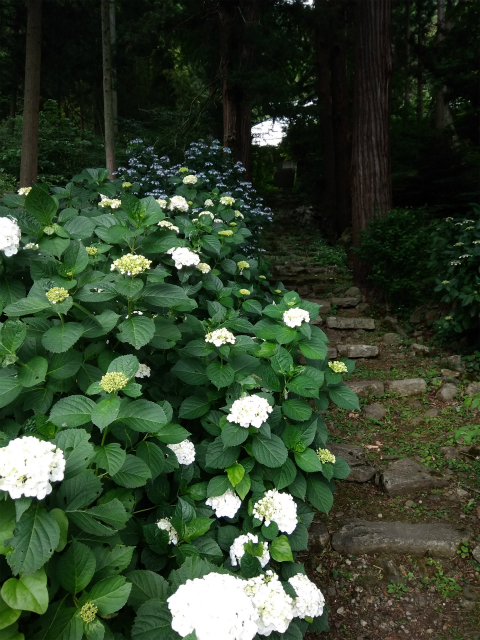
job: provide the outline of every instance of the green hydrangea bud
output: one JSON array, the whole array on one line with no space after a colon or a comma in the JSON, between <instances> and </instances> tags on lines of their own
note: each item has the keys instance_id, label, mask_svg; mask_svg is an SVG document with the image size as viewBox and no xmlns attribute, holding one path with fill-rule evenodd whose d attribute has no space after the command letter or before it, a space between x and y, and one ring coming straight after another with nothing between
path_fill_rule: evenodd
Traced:
<instances>
[{"instance_id":1,"label":"green hydrangea bud","mask_svg":"<svg viewBox=\"0 0 480 640\"><path fill-rule=\"evenodd\" d=\"M92 602L88 602L82 607L79 614L83 621L88 624L94 621L99 608L94 604Z\"/></svg>"},{"instance_id":2,"label":"green hydrangea bud","mask_svg":"<svg viewBox=\"0 0 480 640\"><path fill-rule=\"evenodd\" d=\"M111 393L120 390L126 386L128 382L128 378L124 373L118 372L111 372L104 375L99 383L101 388L108 393Z\"/></svg>"},{"instance_id":3,"label":"green hydrangea bud","mask_svg":"<svg viewBox=\"0 0 480 640\"><path fill-rule=\"evenodd\" d=\"M90 256L94 256L98 254L98 248L96 247L86 247L87 254Z\"/></svg>"},{"instance_id":4,"label":"green hydrangea bud","mask_svg":"<svg viewBox=\"0 0 480 640\"><path fill-rule=\"evenodd\" d=\"M53 304L61 303L69 297L69 292L65 288L59 287L54 287L46 292L46 296L49 301Z\"/></svg>"},{"instance_id":5,"label":"green hydrangea bud","mask_svg":"<svg viewBox=\"0 0 480 640\"><path fill-rule=\"evenodd\" d=\"M335 455L331 453L328 449L323 449L319 448L316 452L317 456L322 463L322 464L329 463L335 463L336 459Z\"/></svg>"}]
</instances>

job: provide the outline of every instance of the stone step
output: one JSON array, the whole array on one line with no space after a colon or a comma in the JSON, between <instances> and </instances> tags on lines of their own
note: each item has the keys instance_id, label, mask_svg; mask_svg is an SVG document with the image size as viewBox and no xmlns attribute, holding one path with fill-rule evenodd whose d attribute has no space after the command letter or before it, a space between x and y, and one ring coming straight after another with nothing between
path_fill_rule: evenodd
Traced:
<instances>
[{"instance_id":1,"label":"stone step","mask_svg":"<svg viewBox=\"0 0 480 640\"><path fill-rule=\"evenodd\" d=\"M426 391L427 386L425 380L421 378L416 378L412 379L404 379L400 380L386 381L385 386L386 391L393 394L406 397L409 396L420 395Z\"/></svg>"},{"instance_id":2,"label":"stone step","mask_svg":"<svg viewBox=\"0 0 480 640\"><path fill-rule=\"evenodd\" d=\"M329 316L326 321L327 327L333 329L354 329L375 330L375 323L374 319L370 318L347 317Z\"/></svg>"},{"instance_id":3,"label":"stone step","mask_svg":"<svg viewBox=\"0 0 480 640\"><path fill-rule=\"evenodd\" d=\"M382 475L382 482L387 494L391 496L408 495L445 487L450 483L450 479L438 471L430 469L423 465L407 458L404 458L391 463L384 471Z\"/></svg>"},{"instance_id":4,"label":"stone step","mask_svg":"<svg viewBox=\"0 0 480 640\"><path fill-rule=\"evenodd\" d=\"M379 356L379 351L378 347L373 345L353 344L340 344L336 346L340 356L354 359L357 358L371 358Z\"/></svg>"},{"instance_id":5,"label":"stone step","mask_svg":"<svg viewBox=\"0 0 480 640\"><path fill-rule=\"evenodd\" d=\"M357 396L361 398L365 398L371 395L383 395L385 391L385 382L378 380L356 380L352 381L346 382L346 386L348 386Z\"/></svg>"},{"instance_id":6,"label":"stone step","mask_svg":"<svg viewBox=\"0 0 480 640\"><path fill-rule=\"evenodd\" d=\"M345 556L368 554L407 554L417 556L428 556L450 558L454 558L461 542L467 541L472 538L472 531L466 527L456 526L444 523L426 524L411 524L399 522L374 522L358 519L352 519L344 523L340 530L334 533L332 537L332 546L336 551Z\"/></svg>"},{"instance_id":7,"label":"stone step","mask_svg":"<svg viewBox=\"0 0 480 640\"><path fill-rule=\"evenodd\" d=\"M372 479L376 472L375 468L368 464L364 450L360 446L338 443L328 442L325 447L337 457L344 458L352 471L344 480L351 482L358 482L362 483Z\"/></svg>"},{"instance_id":8,"label":"stone step","mask_svg":"<svg viewBox=\"0 0 480 640\"><path fill-rule=\"evenodd\" d=\"M336 304L339 308L352 308L357 306L361 301L361 297L335 297L331 299L332 304Z\"/></svg>"}]
</instances>

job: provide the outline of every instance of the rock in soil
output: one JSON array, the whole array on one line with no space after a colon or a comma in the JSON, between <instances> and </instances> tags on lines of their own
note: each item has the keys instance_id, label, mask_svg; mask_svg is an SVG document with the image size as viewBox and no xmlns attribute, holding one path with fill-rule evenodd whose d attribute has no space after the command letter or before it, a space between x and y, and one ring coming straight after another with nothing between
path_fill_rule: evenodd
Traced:
<instances>
[{"instance_id":1,"label":"rock in soil","mask_svg":"<svg viewBox=\"0 0 480 640\"><path fill-rule=\"evenodd\" d=\"M426 556L455 558L459 544L472 538L472 533L469 529L444 523L426 524L411 524L399 522L371 522L358 519L354 519L344 523L340 530L334 533L332 537L332 546L336 551L345 556L367 554L405 554L417 556L428 555Z\"/></svg>"},{"instance_id":2,"label":"rock in soil","mask_svg":"<svg viewBox=\"0 0 480 640\"><path fill-rule=\"evenodd\" d=\"M341 297L336 297L331 299L332 304L336 304L339 308L352 308L357 306L361 301L361 297L347 297L339 298Z\"/></svg>"},{"instance_id":3,"label":"rock in soil","mask_svg":"<svg viewBox=\"0 0 480 640\"><path fill-rule=\"evenodd\" d=\"M437 408L435 407L430 409L425 412L425 417L430 418L434 418L440 415L440 410Z\"/></svg>"},{"instance_id":4,"label":"rock in soil","mask_svg":"<svg viewBox=\"0 0 480 640\"><path fill-rule=\"evenodd\" d=\"M392 496L405 495L416 493L429 489L446 487L450 482L444 475L437 471L428 468L421 464L409 459L401 459L390 464L383 473L382 479L384 487L388 495Z\"/></svg>"},{"instance_id":5,"label":"rock in soil","mask_svg":"<svg viewBox=\"0 0 480 640\"><path fill-rule=\"evenodd\" d=\"M399 334L403 337L406 338L407 336L406 332L403 330L398 321L398 320L390 316L386 316L382 321L384 326L388 329Z\"/></svg>"},{"instance_id":6,"label":"rock in soil","mask_svg":"<svg viewBox=\"0 0 480 640\"><path fill-rule=\"evenodd\" d=\"M362 412L366 418L374 419L379 420L383 419L387 413L387 410L379 403L374 403L363 408Z\"/></svg>"},{"instance_id":7,"label":"rock in soil","mask_svg":"<svg viewBox=\"0 0 480 640\"><path fill-rule=\"evenodd\" d=\"M480 392L480 382L476 382L467 386L465 393L466 396L471 397L475 394Z\"/></svg>"},{"instance_id":8,"label":"rock in soil","mask_svg":"<svg viewBox=\"0 0 480 640\"><path fill-rule=\"evenodd\" d=\"M354 286L353 286L346 290L344 295L347 297L361 297L361 292L359 288Z\"/></svg>"},{"instance_id":9,"label":"rock in soil","mask_svg":"<svg viewBox=\"0 0 480 640\"><path fill-rule=\"evenodd\" d=\"M419 395L425 392L427 387L425 380L421 378L415 378L409 379L386 381L386 391L401 396L408 396Z\"/></svg>"},{"instance_id":10,"label":"rock in soil","mask_svg":"<svg viewBox=\"0 0 480 640\"><path fill-rule=\"evenodd\" d=\"M331 316L327 318L327 327L331 329L356 329L375 330L375 321L371 318L351 318L343 317Z\"/></svg>"},{"instance_id":11,"label":"rock in soil","mask_svg":"<svg viewBox=\"0 0 480 640\"><path fill-rule=\"evenodd\" d=\"M457 392L457 386L452 383L446 383L439 390L436 395L441 399L446 402L451 402L456 394Z\"/></svg>"},{"instance_id":12,"label":"rock in soil","mask_svg":"<svg viewBox=\"0 0 480 640\"><path fill-rule=\"evenodd\" d=\"M429 354L430 353L430 349L428 346L420 344L415 343L413 344L412 344L410 348L418 355L422 355L425 356Z\"/></svg>"},{"instance_id":13,"label":"rock in soil","mask_svg":"<svg viewBox=\"0 0 480 640\"><path fill-rule=\"evenodd\" d=\"M317 522L313 522L308 531L308 547L310 553L321 553L324 549L330 542L330 535L327 528L324 524Z\"/></svg>"},{"instance_id":14,"label":"rock in soil","mask_svg":"<svg viewBox=\"0 0 480 640\"><path fill-rule=\"evenodd\" d=\"M473 558L478 562L480 563L480 545L478 545L473 549L472 554Z\"/></svg>"},{"instance_id":15,"label":"rock in soil","mask_svg":"<svg viewBox=\"0 0 480 640\"><path fill-rule=\"evenodd\" d=\"M343 480L351 482L359 482L361 483L369 481L374 476L376 471L374 467L370 466L367 462L365 452L360 446L336 443L327 443L326 448L332 452L335 456L344 458L352 470L351 473Z\"/></svg>"},{"instance_id":16,"label":"rock in soil","mask_svg":"<svg viewBox=\"0 0 480 640\"><path fill-rule=\"evenodd\" d=\"M385 345L397 345L401 343L401 338L399 334L397 333L392 333L390 332L383 335L382 340Z\"/></svg>"},{"instance_id":17,"label":"rock in soil","mask_svg":"<svg viewBox=\"0 0 480 640\"><path fill-rule=\"evenodd\" d=\"M376 470L374 467L367 465L352 468L351 473L343 480L349 482L355 482L362 483L367 482L375 476Z\"/></svg>"},{"instance_id":18,"label":"rock in soil","mask_svg":"<svg viewBox=\"0 0 480 640\"><path fill-rule=\"evenodd\" d=\"M366 398L370 395L383 395L385 390L385 386L384 382L377 380L358 380L354 381L348 382L345 384L358 396L362 398Z\"/></svg>"},{"instance_id":19,"label":"rock in soil","mask_svg":"<svg viewBox=\"0 0 480 640\"><path fill-rule=\"evenodd\" d=\"M339 354L343 357L354 358L369 358L378 356L379 351L377 346L369 345L350 345L338 345L337 349Z\"/></svg>"},{"instance_id":20,"label":"rock in soil","mask_svg":"<svg viewBox=\"0 0 480 640\"><path fill-rule=\"evenodd\" d=\"M440 359L440 364L444 365L447 367L456 371L463 371L464 369L460 355L451 355L453 356L444 357Z\"/></svg>"}]
</instances>

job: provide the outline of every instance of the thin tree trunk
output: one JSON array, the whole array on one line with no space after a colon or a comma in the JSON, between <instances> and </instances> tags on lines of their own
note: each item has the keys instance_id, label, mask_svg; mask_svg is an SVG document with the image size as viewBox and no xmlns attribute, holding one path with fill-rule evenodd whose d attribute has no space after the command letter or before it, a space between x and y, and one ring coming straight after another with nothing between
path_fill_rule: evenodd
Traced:
<instances>
[{"instance_id":1,"label":"thin tree trunk","mask_svg":"<svg viewBox=\"0 0 480 640\"><path fill-rule=\"evenodd\" d=\"M424 36L423 5L423 0L416 0L416 12L418 33L417 38L417 46L418 50L417 57L417 102L416 106L417 116L417 120L419 123L423 119L424 109L424 105L423 90L424 86L423 67L423 63L422 59L423 53Z\"/></svg>"},{"instance_id":2,"label":"thin tree trunk","mask_svg":"<svg viewBox=\"0 0 480 640\"><path fill-rule=\"evenodd\" d=\"M101 0L102 30L103 75L104 118L105 130L105 138L106 166L109 171L109 178L114 179L113 174L116 168L115 161L115 125L113 99L112 66L110 23L110 15L109 0Z\"/></svg>"},{"instance_id":3,"label":"thin tree trunk","mask_svg":"<svg viewBox=\"0 0 480 640\"><path fill-rule=\"evenodd\" d=\"M452 119L448 103L445 98L446 94L446 86L444 86L436 92L435 103L435 127L439 132L452 123ZM437 63L439 62L442 54L442 46L441 44L445 37L444 33L447 28L452 26L446 24L445 15L445 0L437 0L437 31L436 35L437 51Z\"/></svg>"},{"instance_id":4,"label":"thin tree trunk","mask_svg":"<svg viewBox=\"0 0 480 640\"><path fill-rule=\"evenodd\" d=\"M390 26L391 22L391 0L356 0L356 33L353 130L352 145L352 211L353 245L358 246L361 232L374 216L385 216L391 208L390 138L389 136L392 63ZM354 257L354 278L358 285L366 285L366 271L358 260Z\"/></svg>"},{"instance_id":5,"label":"thin tree trunk","mask_svg":"<svg viewBox=\"0 0 480 640\"><path fill-rule=\"evenodd\" d=\"M407 107L410 103L411 94L410 96L410 77L409 73L410 69L410 0L406 0L405 11L406 11L405 30L405 91L404 98L405 104Z\"/></svg>"},{"instance_id":6,"label":"thin tree trunk","mask_svg":"<svg viewBox=\"0 0 480 640\"><path fill-rule=\"evenodd\" d=\"M20 187L30 187L37 180L38 162L39 110L40 94L41 60L41 34L42 0L28 0L28 9L26 43L25 77L23 119L20 182Z\"/></svg>"},{"instance_id":7,"label":"thin tree trunk","mask_svg":"<svg viewBox=\"0 0 480 640\"><path fill-rule=\"evenodd\" d=\"M109 8L110 26L110 39L113 59L115 62L116 48L116 0L110 0ZM116 135L118 132L118 99L116 85L116 64L112 63L112 79L113 87L112 91L113 101L114 123L114 131Z\"/></svg>"}]
</instances>

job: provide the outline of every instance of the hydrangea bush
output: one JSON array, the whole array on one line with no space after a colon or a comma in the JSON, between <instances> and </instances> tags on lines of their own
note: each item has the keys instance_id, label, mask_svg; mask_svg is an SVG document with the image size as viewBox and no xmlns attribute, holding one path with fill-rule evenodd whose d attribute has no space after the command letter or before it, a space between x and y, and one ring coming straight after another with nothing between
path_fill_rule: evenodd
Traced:
<instances>
[{"instance_id":1,"label":"hydrangea bush","mask_svg":"<svg viewBox=\"0 0 480 640\"><path fill-rule=\"evenodd\" d=\"M300 638L307 630L328 630L323 594L307 577L296 555L308 547L308 528L317 509L327 514L333 503L334 479L347 477L350 469L344 460L326 455L327 432L322 414L331 401L346 409L358 408L358 399L342 381L340 369L352 370L352 362L343 361L344 367L328 367L326 335L311 323L320 308L268 280L256 260L242 251L250 234L234 194L214 188L207 190L198 173L196 182L173 176L165 185L161 204L151 195L138 199L121 180L107 181L107 171L88 169L63 188L34 187L26 194L5 197L0 207L0 293L3 312L0 336L0 636L15 640L92 640L249 639L262 636ZM208 210L213 216L195 216L195 210Z\"/></svg>"}]
</instances>

